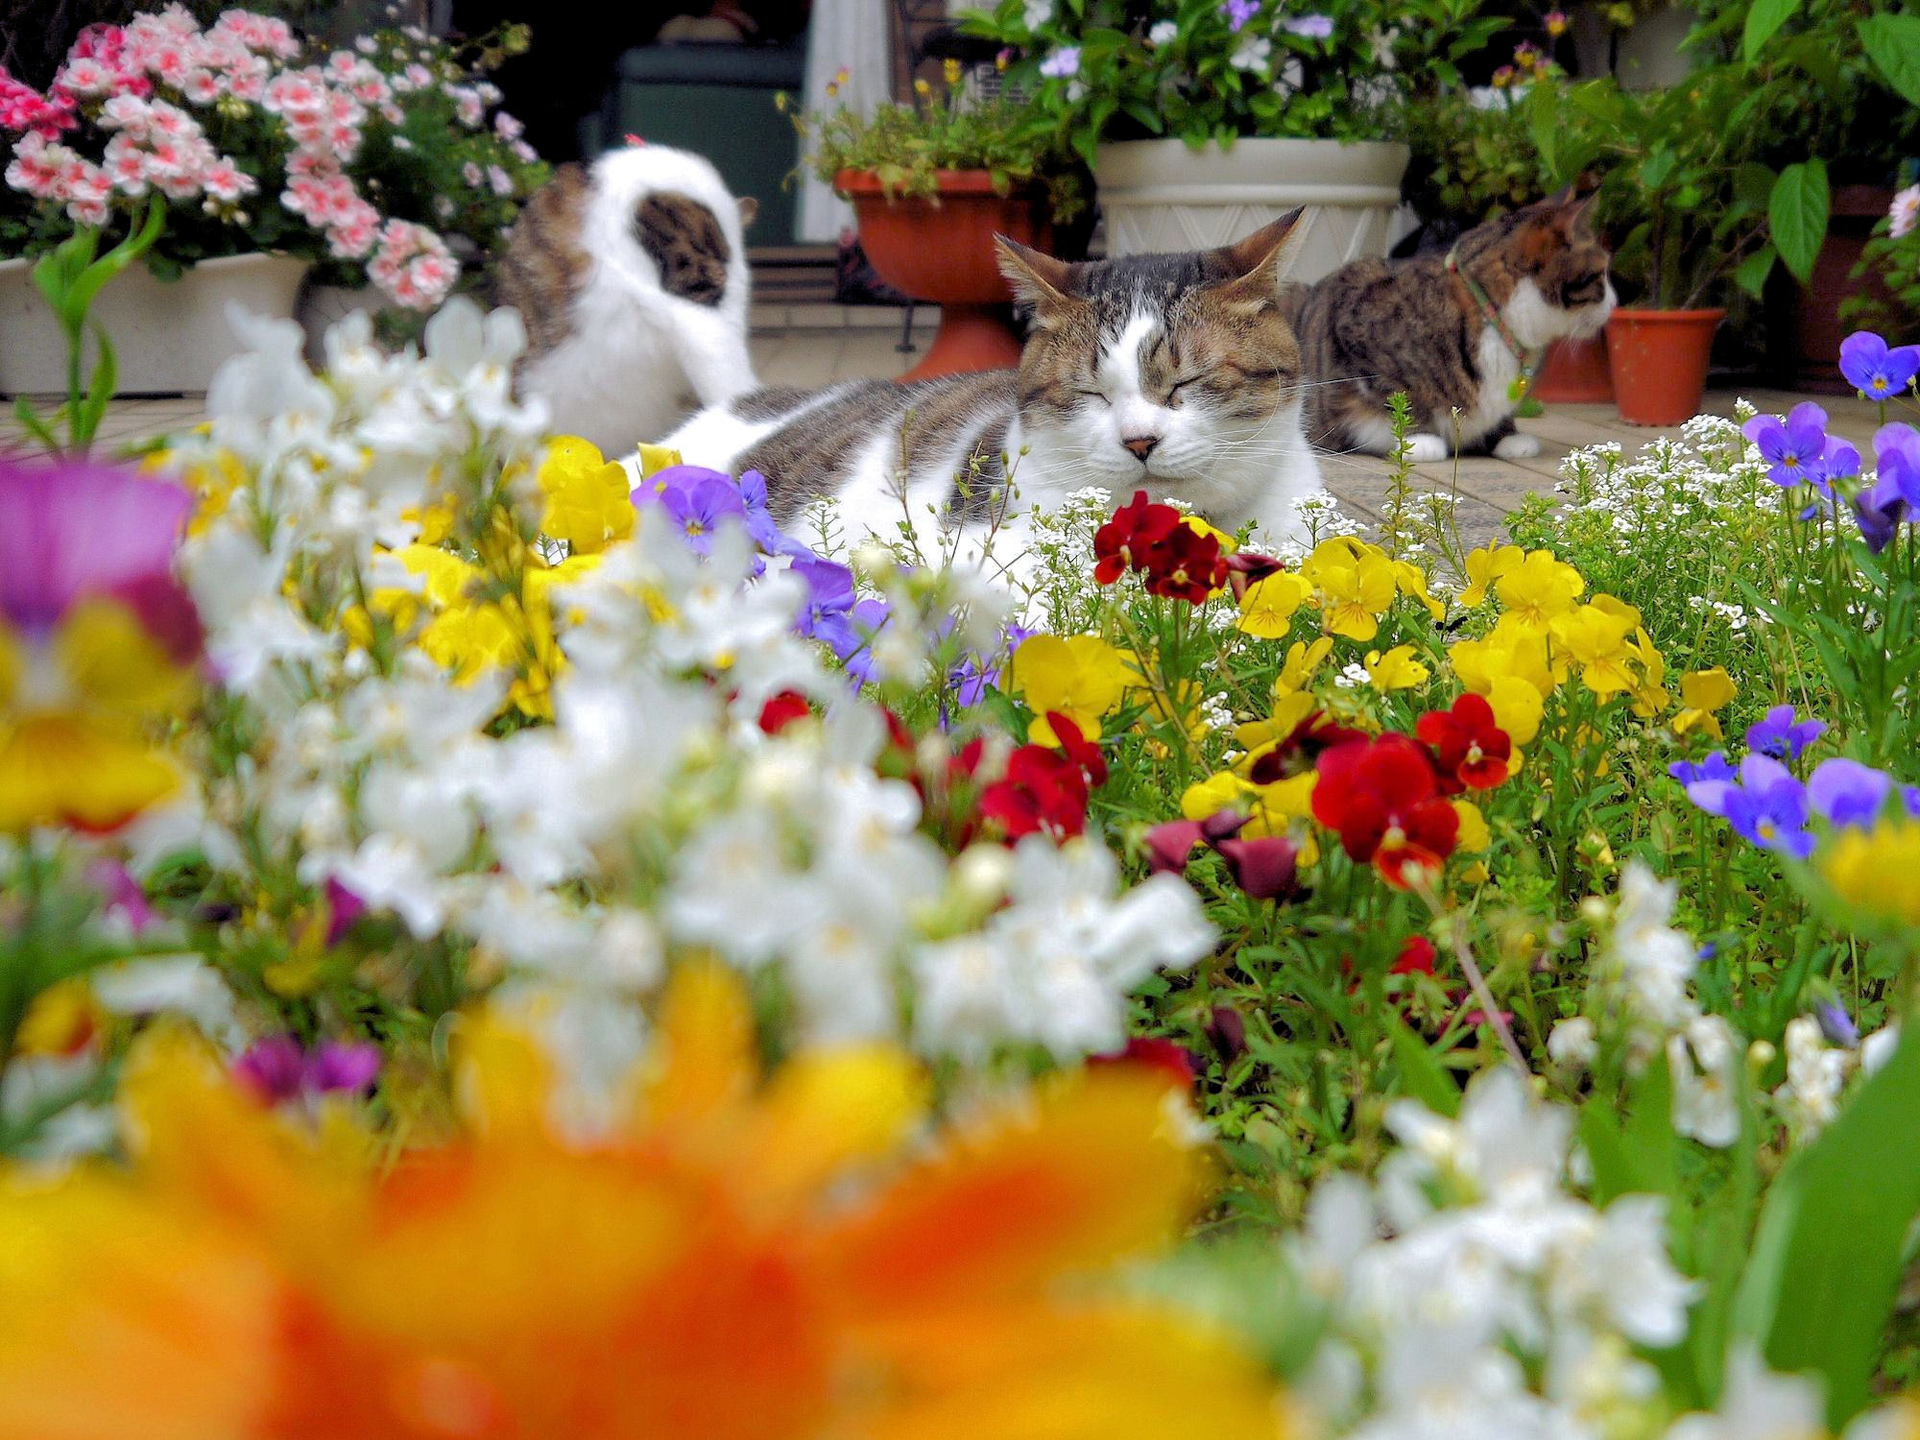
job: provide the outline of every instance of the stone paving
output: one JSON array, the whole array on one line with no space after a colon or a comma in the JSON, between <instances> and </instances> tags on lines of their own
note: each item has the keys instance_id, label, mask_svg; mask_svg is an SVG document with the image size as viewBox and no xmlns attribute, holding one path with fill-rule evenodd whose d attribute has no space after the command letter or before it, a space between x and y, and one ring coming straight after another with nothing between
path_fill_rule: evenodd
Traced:
<instances>
[{"instance_id":1,"label":"stone paving","mask_svg":"<svg viewBox=\"0 0 1920 1440\"><path fill-rule=\"evenodd\" d=\"M1656 437L1679 432L1627 425L1609 405L1560 405L1518 427L1542 439L1541 455L1518 462L1478 456L1416 466L1418 488L1458 491L1458 521L1463 540L1478 545L1496 535L1505 515L1528 494L1552 492L1561 459L1574 447L1615 440L1631 450ZM917 352L901 353L898 311L847 323L838 319L839 307L782 307L782 328L757 330L751 340L755 366L763 383L808 386L861 377L895 377L911 367L930 339L931 328L916 323L912 333ZM1810 397L1769 389L1709 391L1702 409L1728 415L1742 394L1762 410L1782 414L1801 399L1816 398L1832 416L1832 429L1867 451L1878 418L1875 407L1856 397ZM112 406L98 436L109 449L191 425L201 417L201 396L123 400ZM1323 468L1329 488L1359 520L1375 522L1387 491L1388 465L1371 455L1323 455ZM0 418L0 449L20 444L22 435L10 418ZM923 307L914 318L932 321L932 310Z\"/></svg>"}]
</instances>

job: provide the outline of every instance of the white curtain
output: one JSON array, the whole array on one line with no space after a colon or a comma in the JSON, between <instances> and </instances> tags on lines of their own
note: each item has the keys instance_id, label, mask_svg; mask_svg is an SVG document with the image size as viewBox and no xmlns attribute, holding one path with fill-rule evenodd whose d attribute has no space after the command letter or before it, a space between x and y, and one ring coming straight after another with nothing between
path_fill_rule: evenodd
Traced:
<instances>
[{"instance_id":1,"label":"white curtain","mask_svg":"<svg viewBox=\"0 0 1920 1440\"><path fill-rule=\"evenodd\" d=\"M814 0L808 31L806 90L802 100L807 109L827 113L842 105L866 114L891 97L893 66L889 0ZM803 181L799 207L798 238L807 242L833 242L853 221L852 208L833 194L831 187L808 174ZM836 96L829 100L825 89L843 67L848 73Z\"/></svg>"}]
</instances>

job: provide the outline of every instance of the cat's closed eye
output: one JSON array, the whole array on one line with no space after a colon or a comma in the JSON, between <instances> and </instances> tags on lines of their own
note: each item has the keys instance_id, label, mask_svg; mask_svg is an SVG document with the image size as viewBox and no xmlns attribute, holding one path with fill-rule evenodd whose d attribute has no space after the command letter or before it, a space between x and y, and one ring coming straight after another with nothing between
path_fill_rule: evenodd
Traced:
<instances>
[{"instance_id":1,"label":"cat's closed eye","mask_svg":"<svg viewBox=\"0 0 1920 1440\"><path fill-rule=\"evenodd\" d=\"M1097 390L1084 389L1074 392L1078 397L1101 402L1103 404L1109 403L1108 398L1104 392Z\"/></svg>"}]
</instances>

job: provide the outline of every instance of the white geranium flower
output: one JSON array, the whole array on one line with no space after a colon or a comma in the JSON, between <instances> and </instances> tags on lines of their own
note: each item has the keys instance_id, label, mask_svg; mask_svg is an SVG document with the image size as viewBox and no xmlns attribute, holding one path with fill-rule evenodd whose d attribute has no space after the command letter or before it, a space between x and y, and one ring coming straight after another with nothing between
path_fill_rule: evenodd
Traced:
<instances>
[{"instance_id":1,"label":"white geranium flower","mask_svg":"<svg viewBox=\"0 0 1920 1440\"><path fill-rule=\"evenodd\" d=\"M1229 63L1233 68L1246 72L1257 70L1264 72L1268 69L1273 48L1272 40L1248 30L1243 32L1229 58Z\"/></svg>"},{"instance_id":2,"label":"white geranium flower","mask_svg":"<svg viewBox=\"0 0 1920 1440\"><path fill-rule=\"evenodd\" d=\"M1725 1148L1737 1140L1741 1128L1739 1068L1743 1060L1742 1046L1726 1021L1718 1015L1702 1015L1691 1021L1684 1032L1673 1035L1666 1044L1673 1083L1673 1115L1676 1131L1713 1148Z\"/></svg>"},{"instance_id":3,"label":"white geranium flower","mask_svg":"<svg viewBox=\"0 0 1920 1440\"><path fill-rule=\"evenodd\" d=\"M1750 1343L1735 1350L1730 1356L1718 1411L1685 1415L1667 1430L1665 1440L1816 1440L1825 1433L1824 1410L1818 1386L1812 1380L1797 1376L1782 1376L1771 1371Z\"/></svg>"},{"instance_id":4,"label":"white geranium flower","mask_svg":"<svg viewBox=\"0 0 1920 1440\"><path fill-rule=\"evenodd\" d=\"M1773 1099L1798 1140L1810 1139L1836 1117L1848 1067L1849 1052L1827 1046L1816 1019L1801 1015L1788 1023L1784 1038L1787 1061L1787 1081L1773 1092Z\"/></svg>"}]
</instances>

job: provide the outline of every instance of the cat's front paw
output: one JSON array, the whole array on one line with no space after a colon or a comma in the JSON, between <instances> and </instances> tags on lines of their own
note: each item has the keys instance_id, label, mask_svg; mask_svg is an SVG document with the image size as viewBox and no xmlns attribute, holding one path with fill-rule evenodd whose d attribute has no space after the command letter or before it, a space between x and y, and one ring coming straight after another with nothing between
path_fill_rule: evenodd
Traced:
<instances>
[{"instance_id":1,"label":"cat's front paw","mask_svg":"<svg viewBox=\"0 0 1920 1440\"><path fill-rule=\"evenodd\" d=\"M1495 444L1492 452L1495 457L1505 460L1518 460L1534 458L1540 454L1542 447L1539 437L1529 434L1516 432L1503 437Z\"/></svg>"},{"instance_id":2,"label":"cat's front paw","mask_svg":"<svg viewBox=\"0 0 1920 1440\"><path fill-rule=\"evenodd\" d=\"M1451 449L1442 437L1427 433L1413 433L1406 438L1406 453L1411 463L1427 463L1447 459Z\"/></svg>"}]
</instances>

